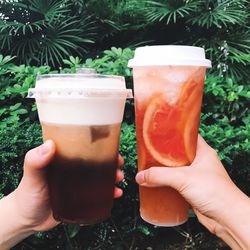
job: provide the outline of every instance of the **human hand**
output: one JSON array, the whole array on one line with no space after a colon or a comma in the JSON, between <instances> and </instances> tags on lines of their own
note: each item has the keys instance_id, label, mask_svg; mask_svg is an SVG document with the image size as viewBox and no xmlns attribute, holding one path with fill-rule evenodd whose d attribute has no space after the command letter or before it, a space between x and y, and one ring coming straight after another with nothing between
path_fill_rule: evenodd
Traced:
<instances>
[{"instance_id":1,"label":"human hand","mask_svg":"<svg viewBox=\"0 0 250 250\"><path fill-rule=\"evenodd\" d=\"M54 227L60 223L58 221L54 220L50 206L49 199L48 185L46 178L46 167L50 161L53 157L55 152L55 145L52 140L48 140L42 145L38 147L31 150L26 154L24 162L24 174L22 179L18 187L14 192L15 199L18 211L23 224L26 225L34 231L45 231L50 229ZM118 182L122 180L124 176L121 170L117 168L117 172L116 181ZM114 197L117 198L122 195L122 190L115 186L114 193ZM121 156L119 156L119 166L123 165L123 160Z\"/></svg>"},{"instance_id":2,"label":"human hand","mask_svg":"<svg viewBox=\"0 0 250 250\"><path fill-rule=\"evenodd\" d=\"M238 239L243 234L237 231L246 231L247 227L249 232L250 228L250 223L248 218L247 226L242 229L238 230L237 225L243 221L246 225L246 218L250 208L250 202L248 197L240 191L232 181L221 163L217 154L204 140L200 135L199 135L196 156L191 166L180 167L178 168L156 167L152 167L146 170L139 172L136 177L136 181L141 185L147 187L169 186L175 189L189 202L201 223L213 233L222 238L231 246L235 249L241 249L240 244L243 244Z\"/></svg>"}]
</instances>

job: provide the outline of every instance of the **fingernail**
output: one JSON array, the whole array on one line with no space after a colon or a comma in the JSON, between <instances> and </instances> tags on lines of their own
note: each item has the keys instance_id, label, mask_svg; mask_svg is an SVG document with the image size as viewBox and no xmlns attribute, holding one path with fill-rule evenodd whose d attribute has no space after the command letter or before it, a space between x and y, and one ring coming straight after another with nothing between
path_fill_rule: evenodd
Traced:
<instances>
[{"instance_id":1,"label":"fingernail","mask_svg":"<svg viewBox=\"0 0 250 250\"><path fill-rule=\"evenodd\" d=\"M51 149L52 145L50 140L47 141L43 143L45 144L43 144L39 147L39 151L40 155L44 156L45 155L49 153Z\"/></svg>"},{"instance_id":2,"label":"fingernail","mask_svg":"<svg viewBox=\"0 0 250 250\"><path fill-rule=\"evenodd\" d=\"M143 184L145 181L144 175L144 171L139 172L136 176L136 180L138 184Z\"/></svg>"}]
</instances>

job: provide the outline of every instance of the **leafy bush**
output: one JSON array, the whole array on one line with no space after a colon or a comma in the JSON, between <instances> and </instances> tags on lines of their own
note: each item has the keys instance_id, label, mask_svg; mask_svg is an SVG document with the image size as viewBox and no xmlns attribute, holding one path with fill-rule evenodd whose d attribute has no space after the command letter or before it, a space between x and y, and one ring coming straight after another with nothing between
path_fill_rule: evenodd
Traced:
<instances>
[{"instance_id":1,"label":"leafy bush","mask_svg":"<svg viewBox=\"0 0 250 250\"><path fill-rule=\"evenodd\" d=\"M248 184L250 180L249 160L250 152L250 115L247 103L248 104L250 96L250 89L249 84L242 85L238 83L230 77L224 78L210 73L207 77L204 92L204 96L201 119L200 133L212 147L216 149L222 161L232 178L241 189L249 195L250 193L250 189Z\"/></svg>"},{"instance_id":2,"label":"leafy bush","mask_svg":"<svg viewBox=\"0 0 250 250\"><path fill-rule=\"evenodd\" d=\"M206 80L205 91L204 96L203 109L206 113L210 113L211 123L216 123L219 119L220 123L226 124L230 123L232 125L236 126L243 125L248 123L250 118L247 105L246 105L250 97L250 90L249 85L245 83L245 85L237 83L237 81L230 78L224 78L214 75L208 75Z\"/></svg>"},{"instance_id":3,"label":"leafy bush","mask_svg":"<svg viewBox=\"0 0 250 250\"><path fill-rule=\"evenodd\" d=\"M206 125L205 114L201 119L200 133L205 139L209 145L216 149L224 165L228 171L232 179L233 179L237 186L247 194L250 195L250 190L249 186L250 178L249 160L250 154L250 125L248 121L248 124L236 127L236 128L229 124L220 124L216 124Z\"/></svg>"},{"instance_id":4,"label":"leafy bush","mask_svg":"<svg viewBox=\"0 0 250 250\"><path fill-rule=\"evenodd\" d=\"M36 120L37 118L36 107L33 101L26 99L28 89L34 85L35 78L38 74L42 74L49 73L51 69L47 66L35 67L21 65L17 66L10 64L5 63L0 70L0 80L2 84L0 86L0 95L1 105L0 116L1 120L0 127L2 129L17 123L23 123ZM6 56L3 60L7 58Z\"/></svg>"},{"instance_id":5,"label":"leafy bush","mask_svg":"<svg viewBox=\"0 0 250 250\"><path fill-rule=\"evenodd\" d=\"M27 123L27 124L14 123L9 126L0 129L0 139L1 137L0 149L1 153L0 158L1 165L0 174L0 197L4 196L12 191L17 187L19 182L22 175L23 162L25 153L30 149L37 146L41 144L42 140L40 124L36 123L31 124Z\"/></svg>"}]
</instances>

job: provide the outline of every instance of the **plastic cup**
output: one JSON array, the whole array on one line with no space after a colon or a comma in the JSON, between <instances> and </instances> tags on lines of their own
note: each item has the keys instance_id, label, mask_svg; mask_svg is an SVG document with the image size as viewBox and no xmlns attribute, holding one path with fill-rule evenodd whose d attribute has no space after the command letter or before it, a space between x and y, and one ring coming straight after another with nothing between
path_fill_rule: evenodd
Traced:
<instances>
[{"instance_id":1,"label":"plastic cup","mask_svg":"<svg viewBox=\"0 0 250 250\"><path fill-rule=\"evenodd\" d=\"M138 170L140 171L154 166L171 167L178 167L189 165L194 160L196 149L204 82L206 68L211 66L211 62L205 58L205 54L202 48L187 46L144 46L136 49L134 58L129 61L129 66L133 68L134 88L136 119L136 129L138 160ZM169 187L150 188L140 187L140 213L142 218L149 223L160 226L175 226L184 223L188 218L189 205L177 191Z\"/></svg>"},{"instance_id":2,"label":"plastic cup","mask_svg":"<svg viewBox=\"0 0 250 250\"><path fill-rule=\"evenodd\" d=\"M54 217L56 220L68 223L75 223L84 225L97 223L110 217L113 204L113 196L118 158L118 148L119 144L120 128L123 116L126 98L132 96L131 90L126 89L124 78L116 76L107 76L91 73L93 74L63 74L41 75L37 79L35 88L29 90L28 97L35 98L38 110L39 119L42 127L43 137L44 141L50 139L54 140L56 147L56 152L55 156L46 169L49 189L50 201Z\"/></svg>"}]
</instances>

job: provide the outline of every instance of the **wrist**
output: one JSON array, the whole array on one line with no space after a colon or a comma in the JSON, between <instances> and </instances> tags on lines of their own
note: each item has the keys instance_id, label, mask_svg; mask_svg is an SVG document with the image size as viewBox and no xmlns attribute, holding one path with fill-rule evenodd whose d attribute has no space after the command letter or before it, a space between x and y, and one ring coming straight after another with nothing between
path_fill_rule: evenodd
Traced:
<instances>
[{"instance_id":1,"label":"wrist","mask_svg":"<svg viewBox=\"0 0 250 250\"><path fill-rule=\"evenodd\" d=\"M238 189L232 195L231 199L231 203L226 206L225 210L224 215L220 221L220 229L216 231L217 236L221 238L230 245L232 249L250 249L250 241L249 237L250 223L250 217L249 219L250 211L250 198Z\"/></svg>"},{"instance_id":2,"label":"wrist","mask_svg":"<svg viewBox=\"0 0 250 250\"><path fill-rule=\"evenodd\" d=\"M18 209L15 196L15 190L14 192L5 197L1 200L0 201L0 219L1 223L0 232L0 249L5 250L5 249L9 249L15 245L22 240L34 233L32 229L27 225L25 224L23 219L20 215Z\"/></svg>"}]
</instances>

